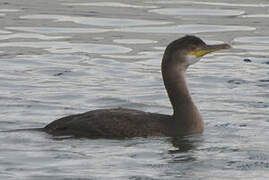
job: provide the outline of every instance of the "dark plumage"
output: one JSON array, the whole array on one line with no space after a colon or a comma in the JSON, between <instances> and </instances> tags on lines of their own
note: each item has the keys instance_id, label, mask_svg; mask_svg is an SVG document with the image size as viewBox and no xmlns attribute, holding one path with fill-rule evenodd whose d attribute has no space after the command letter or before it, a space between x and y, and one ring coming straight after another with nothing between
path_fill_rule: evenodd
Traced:
<instances>
[{"instance_id":1,"label":"dark plumage","mask_svg":"<svg viewBox=\"0 0 269 180\"><path fill-rule=\"evenodd\" d=\"M166 89L174 111L173 115L165 115L161 114L144 112L136 110L124 109L120 108L116 109L104 109L91 111L81 114L73 115L59 119L47 125L44 129L47 133L57 136L64 135L69 135L78 137L101 138L115 138L136 137L159 136L177 136L197 133L201 133L203 130L203 122L199 112L193 102L188 90L185 80L184 73L188 66L198 61L199 58L203 55L217 50L229 48L230 47L226 44L211 46L206 45L200 38L193 36L186 36L174 41L168 45L165 51L162 62L162 72L164 83ZM194 56L194 60L189 58Z\"/></svg>"},{"instance_id":2,"label":"dark plumage","mask_svg":"<svg viewBox=\"0 0 269 180\"><path fill-rule=\"evenodd\" d=\"M172 122L171 116L153 113L149 113L141 111L128 109L116 108L118 109L105 109L95 110L81 114L68 116L60 119L51 123L45 127L45 131L51 134L59 136L60 135L71 135L79 137L87 137L96 138L101 137L105 138L122 137L131 137L162 136L170 136L172 135L170 123L166 122Z\"/></svg>"}]
</instances>

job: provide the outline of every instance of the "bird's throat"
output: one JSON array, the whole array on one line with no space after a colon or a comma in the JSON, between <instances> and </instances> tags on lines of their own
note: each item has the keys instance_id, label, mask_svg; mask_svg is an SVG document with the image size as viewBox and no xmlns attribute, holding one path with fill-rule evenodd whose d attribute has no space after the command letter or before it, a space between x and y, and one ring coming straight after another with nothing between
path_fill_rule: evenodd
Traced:
<instances>
[{"instance_id":1,"label":"bird's throat","mask_svg":"<svg viewBox=\"0 0 269 180\"><path fill-rule=\"evenodd\" d=\"M174 115L178 114L178 112L181 112L183 108L184 109L193 104L193 102L189 92L185 78L185 72L183 71L179 71L173 67L171 67L170 70L171 71L163 72L163 76L164 84L166 89L171 103L173 107L174 113Z\"/></svg>"}]
</instances>

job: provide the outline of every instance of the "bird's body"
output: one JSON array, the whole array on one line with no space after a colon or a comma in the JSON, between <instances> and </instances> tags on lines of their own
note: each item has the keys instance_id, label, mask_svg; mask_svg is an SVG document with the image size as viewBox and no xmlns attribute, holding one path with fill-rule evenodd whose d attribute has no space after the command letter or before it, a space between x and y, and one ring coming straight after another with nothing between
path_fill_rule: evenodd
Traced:
<instances>
[{"instance_id":1,"label":"bird's body","mask_svg":"<svg viewBox=\"0 0 269 180\"><path fill-rule=\"evenodd\" d=\"M158 136L171 136L173 132L169 130L171 130L173 121L171 116L154 113L150 113L136 110L118 108L114 109L105 109L95 110L80 114L65 117L51 123L45 127L45 131L49 133L57 136L62 135L72 135L78 137L86 137L97 138L99 137L106 138L137 137Z\"/></svg>"},{"instance_id":2,"label":"bird's body","mask_svg":"<svg viewBox=\"0 0 269 180\"><path fill-rule=\"evenodd\" d=\"M59 119L47 125L44 129L47 133L57 136L68 135L79 137L100 138L115 138L136 137L159 136L178 136L198 133L202 133L203 129L203 121L198 109L193 102L187 87L185 79L185 72L188 66L198 61L205 54L218 50L230 48L230 45L225 44L210 46L205 44L201 39L194 36L186 36L174 41L168 45L165 51L162 62L162 72L164 84L174 111L173 110L173 115L167 115L120 108L114 109L104 109L91 111L81 114L73 115Z\"/></svg>"}]
</instances>

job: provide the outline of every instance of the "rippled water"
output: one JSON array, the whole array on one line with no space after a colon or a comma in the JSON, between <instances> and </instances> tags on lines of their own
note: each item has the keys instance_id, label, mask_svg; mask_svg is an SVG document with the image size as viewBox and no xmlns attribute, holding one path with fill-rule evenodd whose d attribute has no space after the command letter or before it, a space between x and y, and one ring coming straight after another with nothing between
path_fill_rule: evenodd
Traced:
<instances>
[{"instance_id":1,"label":"rippled water","mask_svg":"<svg viewBox=\"0 0 269 180\"><path fill-rule=\"evenodd\" d=\"M163 86L160 71L160 64L164 48L169 42L186 34L194 34L202 38L208 43L217 43L226 42L233 45L234 49L208 55L189 69L187 75L190 88L194 99L202 114L205 124L204 134L177 139L173 138L137 138L121 140L89 139L75 139L55 138L44 133L27 131L0 133L0 179L102 179L161 180L186 179L213 180L240 179L267 180L269 176L269 70L269 5L267 0L248 0L235 3L231 0L213 1L158 1L118 1L108 2L104 1L70 0L10 0L0 1L0 131L22 128L41 127L58 118L72 114L100 108L126 107L146 111L171 114L171 108Z\"/></svg>"}]
</instances>

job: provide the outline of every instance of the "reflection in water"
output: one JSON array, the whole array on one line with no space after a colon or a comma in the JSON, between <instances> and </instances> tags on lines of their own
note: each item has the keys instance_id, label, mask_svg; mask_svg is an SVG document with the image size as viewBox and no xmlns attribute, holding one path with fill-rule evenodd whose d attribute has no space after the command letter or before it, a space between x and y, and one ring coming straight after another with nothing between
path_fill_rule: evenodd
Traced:
<instances>
[{"instance_id":1,"label":"reflection in water","mask_svg":"<svg viewBox=\"0 0 269 180\"><path fill-rule=\"evenodd\" d=\"M192 152L196 150L201 144L203 142L203 138L202 135L199 134L195 135L180 137L174 137L168 140L173 144L173 146L177 148L176 150L169 150L169 153L173 155L173 159L169 162L189 162L196 161L196 157L195 156Z\"/></svg>"},{"instance_id":2,"label":"reflection in water","mask_svg":"<svg viewBox=\"0 0 269 180\"><path fill-rule=\"evenodd\" d=\"M202 135L198 134L199 135L194 135L179 137L174 137L170 139L170 140L174 147L179 148L176 150L171 150L170 153L185 152L187 152L191 150L195 150L200 144L203 140Z\"/></svg>"}]
</instances>

